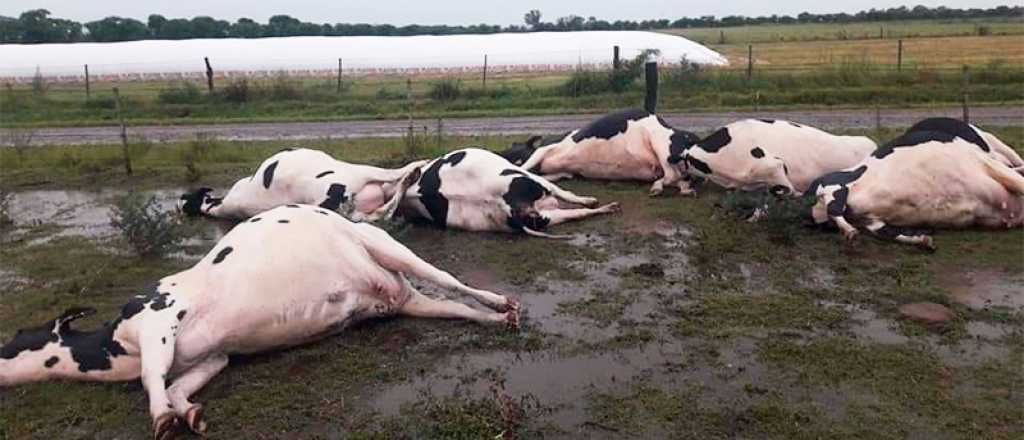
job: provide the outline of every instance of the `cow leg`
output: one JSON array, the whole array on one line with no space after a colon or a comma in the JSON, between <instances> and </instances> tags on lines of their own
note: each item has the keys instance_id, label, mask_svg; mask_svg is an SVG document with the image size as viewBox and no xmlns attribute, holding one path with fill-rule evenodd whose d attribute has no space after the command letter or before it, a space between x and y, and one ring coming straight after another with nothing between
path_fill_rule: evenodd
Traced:
<instances>
[{"instance_id":1,"label":"cow leg","mask_svg":"<svg viewBox=\"0 0 1024 440\"><path fill-rule=\"evenodd\" d=\"M464 304L445 299L439 300L430 298L422 294L410 285L408 281L404 279L405 287L411 294L410 299L404 303L398 312L403 315L428 318L464 319L484 324L504 324L513 330L519 327L519 314L518 309L511 309L505 312L491 313L476 310Z\"/></svg>"},{"instance_id":2,"label":"cow leg","mask_svg":"<svg viewBox=\"0 0 1024 440\"><path fill-rule=\"evenodd\" d=\"M505 311L518 308L518 301L485 290L477 289L467 286L450 274L433 266L421 259L410 250L382 230L367 224L358 224L358 229L367 238L362 241L370 253L378 263L390 270L416 276L439 285L471 296L483 304L497 311Z\"/></svg>"},{"instance_id":3,"label":"cow leg","mask_svg":"<svg viewBox=\"0 0 1024 440\"><path fill-rule=\"evenodd\" d=\"M593 208L598 205L598 201L595 197L579 196L567 190L563 189L552 183L542 178L535 178L534 180L550 192L556 198L567 202Z\"/></svg>"},{"instance_id":4,"label":"cow leg","mask_svg":"<svg viewBox=\"0 0 1024 440\"><path fill-rule=\"evenodd\" d=\"M411 186L420 178L421 172L419 168L413 168L408 174L403 177L401 181L395 189L395 193L389 201L369 214L364 214L358 210L354 210L350 215L350 219L355 222L372 222L384 219L390 219L394 214L403 199L408 188Z\"/></svg>"},{"instance_id":5,"label":"cow leg","mask_svg":"<svg viewBox=\"0 0 1024 440\"><path fill-rule=\"evenodd\" d=\"M166 378L174 359L174 351L176 336L171 328L176 322L169 319L161 319L163 314L173 319L173 314L157 312L158 313L146 315L148 319L139 335L139 342L141 354L141 381L149 397L150 413L153 420L153 426L154 438L159 439L172 438L175 434L178 421L166 389Z\"/></svg>"},{"instance_id":6,"label":"cow leg","mask_svg":"<svg viewBox=\"0 0 1024 440\"><path fill-rule=\"evenodd\" d=\"M621 208L618 203L612 203L596 208L555 209L547 210L540 210L539 214L550 221L549 225L555 225L566 222L585 218L597 215L620 212Z\"/></svg>"},{"instance_id":7,"label":"cow leg","mask_svg":"<svg viewBox=\"0 0 1024 440\"><path fill-rule=\"evenodd\" d=\"M841 231L847 240L852 241L858 234L858 230L845 219L845 214L847 210L847 197L849 193L849 189L843 185L834 191L828 192L824 195L824 201L826 204L827 215L837 226Z\"/></svg>"},{"instance_id":8,"label":"cow leg","mask_svg":"<svg viewBox=\"0 0 1024 440\"><path fill-rule=\"evenodd\" d=\"M669 161L671 142L670 137L665 137L657 141L647 136L647 146L656 157L663 172L662 177L655 181L652 185L649 191L649 196L656 196L661 194L665 185L676 185L680 191L680 195L692 195L694 191L690 188L689 183L684 181L684 177L677 167L673 166Z\"/></svg>"},{"instance_id":9,"label":"cow leg","mask_svg":"<svg viewBox=\"0 0 1024 440\"><path fill-rule=\"evenodd\" d=\"M911 235L906 234L899 228L890 226L879 220L874 220L865 227L876 236L884 239L893 240L901 243L919 246L931 251L935 250L934 242L931 236L923 233Z\"/></svg>"},{"instance_id":10,"label":"cow leg","mask_svg":"<svg viewBox=\"0 0 1024 440\"><path fill-rule=\"evenodd\" d=\"M540 172L540 166L544 159L557 148L560 144L555 144L535 149L531 155L521 166L522 169L530 171L537 167L537 172Z\"/></svg>"},{"instance_id":11,"label":"cow leg","mask_svg":"<svg viewBox=\"0 0 1024 440\"><path fill-rule=\"evenodd\" d=\"M574 175L570 173L564 172L563 173L559 173L544 175L542 177L550 182L555 182L559 180L567 179L571 179Z\"/></svg>"},{"instance_id":12,"label":"cow leg","mask_svg":"<svg viewBox=\"0 0 1024 440\"><path fill-rule=\"evenodd\" d=\"M203 408L201 404L196 404L189 401L189 397L194 394L205 385L228 365L228 357L223 354L216 354L207 358L178 377L168 389L168 395L176 413L185 421L190 430L198 434L204 433L207 425L203 417Z\"/></svg>"}]
</instances>

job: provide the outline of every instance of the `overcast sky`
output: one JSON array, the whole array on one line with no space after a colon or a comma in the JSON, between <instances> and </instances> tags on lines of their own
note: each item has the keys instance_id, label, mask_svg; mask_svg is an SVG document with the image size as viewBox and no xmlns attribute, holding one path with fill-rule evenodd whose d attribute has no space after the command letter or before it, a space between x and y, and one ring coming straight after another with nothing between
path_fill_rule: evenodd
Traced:
<instances>
[{"instance_id":1,"label":"overcast sky","mask_svg":"<svg viewBox=\"0 0 1024 440\"><path fill-rule=\"evenodd\" d=\"M730 1L682 0L532 0L516 1L474 0L184 0L0 0L0 15L15 16L28 9L46 8L55 16L85 22L113 15L136 18L145 21L149 14L158 13L171 18L205 15L232 21L244 16L264 23L273 14L286 14L307 21L319 23L356 22L403 25L412 23L425 24L520 24L524 13L531 9L541 9L545 21L554 21L557 17L572 14L586 17L593 16L608 20L695 17L703 15L795 15L804 11L817 13L854 12L867 9L917 5L953 7L957 8L986 7L1015 4L1020 0L959 0L953 1L845 0L841 2L814 0L734 0Z\"/></svg>"}]
</instances>

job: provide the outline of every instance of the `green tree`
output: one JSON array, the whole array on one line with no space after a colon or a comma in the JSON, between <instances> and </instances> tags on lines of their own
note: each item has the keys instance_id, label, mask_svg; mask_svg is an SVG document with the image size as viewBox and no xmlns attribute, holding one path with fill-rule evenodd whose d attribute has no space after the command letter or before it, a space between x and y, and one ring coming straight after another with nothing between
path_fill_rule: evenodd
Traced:
<instances>
[{"instance_id":1,"label":"green tree","mask_svg":"<svg viewBox=\"0 0 1024 440\"><path fill-rule=\"evenodd\" d=\"M161 31L162 27L166 24L168 20L163 16L159 14L151 14L148 18L147 23L147 27L149 31L151 37L157 38L161 35Z\"/></svg>"},{"instance_id":2,"label":"green tree","mask_svg":"<svg viewBox=\"0 0 1024 440\"><path fill-rule=\"evenodd\" d=\"M538 30L542 22L541 23L542 13L538 10L534 9L524 14L524 21L527 26L534 30Z\"/></svg>"},{"instance_id":3,"label":"green tree","mask_svg":"<svg viewBox=\"0 0 1024 440\"><path fill-rule=\"evenodd\" d=\"M125 41L129 41L145 39L149 36L149 30L146 25L135 19L112 16L100 20L87 23L85 25L89 32L89 36L92 41L104 42Z\"/></svg>"},{"instance_id":4,"label":"green tree","mask_svg":"<svg viewBox=\"0 0 1024 440\"><path fill-rule=\"evenodd\" d=\"M10 17L0 16L0 42L7 43L20 42L22 39L22 33L21 22L17 19Z\"/></svg>"},{"instance_id":5,"label":"green tree","mask_svg":"<svg viewBox=\"0 0 1024 440\"><path fill-rule=\"evenodd\" d=\"M262 35L262 25L249 18L240 18L229 28L229 33L231 37L240 38L255 38Z\"/></svg>"}]
</instances>

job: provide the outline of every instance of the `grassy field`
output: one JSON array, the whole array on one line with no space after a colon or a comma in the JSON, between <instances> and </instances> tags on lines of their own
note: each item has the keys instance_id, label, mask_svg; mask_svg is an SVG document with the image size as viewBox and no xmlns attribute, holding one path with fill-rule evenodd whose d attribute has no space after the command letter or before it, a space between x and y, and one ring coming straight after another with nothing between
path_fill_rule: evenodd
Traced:
<instances>
[{"instance_id":1,"label":"grassy field","mask_svg":"<svg viewBox=\"0 0 1024 440\"><path fill-rule=\"evenodd\" d=\"M648 197L642 184L569 181L566 189L623 204L623 213L553 228L578 237L566 243L501 234L471 233L400 224L390 225L391 233L424 258L474 285L519 297L526 311L523 330L515 334L461 322L399 318L358 325L337 338L277 353L237 358L194 399L205 404L212 438L290 438L878 438L1014 439L1024 436L1021 364L1024 360L1024 314L1019 304L967 307L956 295L1000 292L1017 297L1024 282L1024 231L939 231L936 254L862 237L850 246L836 233L807 230L794 221L744 222L728 211L732 195L706 187L698 198ZM117 313L121 303L156 278L188 267L212 246L224 226L205 220L191 220L192 239L186 252L167 258L136 258L110 229L69 226L66 219L97 218L102 227L106 197L129 189L158 190L168 204L182 188L201 182L221 188L249 172L279 144L221 142L210 148L192 144L155 145L135 152L136 177L121 178L118 147L41 147L19 157L17 150L0 150L3 189L14 190L15 227L0 230L0 338L7 341L18 328L38 324L73 305L95 305L101 313L76 325L86 329ZM0 438L142 438L149 434L146 394L138 382L119 384L46 383L0 390ZM403 153L401 145L389 140L313 141L304 142L351 161L397 164ZM952 307L958 318L943 325L925 326L899 317L898 306L922 300ZM1024 146L1024 126L991 129L1011 145ZM494 148L506 145L506 138L450 139L450 146L472 143ZM185 171L190 161L199 164L199 176ZM421 150L422 155L434 155L447 147ZM884 140L895 132L866 133Z\"/></svg>"},{"instance_id":2,"label":"grassy field","mask_svg":"<svg viewBox=\"0 0 1024 440\"><path fill-rule=\"evenodd\" d=\"M133 124L197 124L233 122L310 121L407 117L411 107L417 118L537 115L602 112L643 103L642 79L614 91L606 71L578 73L491 74L486 91L478 74L452 78L414 77L412 84L412 104L407 98L405 77L349 77L342 92L337 94L335 80L282 76L248 81L242 94L238 85L221 79L214 95L208 95L200 82L187 86L163 82L93 83L93 98L86 101L83 84L50 83L37 94L29 84L11 85L0 91L0 126L61 126L114 124L118 118L110 89L120 86L127 120ZM991 22L991 36L958 36L958 30L936 37L923 29L940 29L944 26L893 22L888 25L891 30L903 29L923 36L904 41L903 71L896 72L896 39L840 40L801 38L824 33L820 25L767 26L787 40L747 38L743 41L756 41L754 79L746 79L747 43L731 42L710 45L730 59L731 67L695 71L666 67L661 71L659 109L664 112L726 110L752 107L759 95L759 106L770 108L945 106L960 103L964 89L963 65L970 66L968 91L973 103L989 105L1019 104L1024 101L1024 32L1017 32L1020 23ZM760 29L743 29L752 33Z\"/></svg>"},{"instance_id":3,"label":"grassy field","mask_svg":"<svg viewBox=\"0 0 1024 440\"><path fill-rule=\"evenodd\" d=\"M707 45L794 42L838 40L860 40L883 39L911 39L933 37L949 37L1003 35L1024 35L1024 21L1017 19L979 19L975 20L911 20L838 24L816 23L742 26L715 28L671 29L664 32L685 37Z\"/></svg>"}]
</instances>

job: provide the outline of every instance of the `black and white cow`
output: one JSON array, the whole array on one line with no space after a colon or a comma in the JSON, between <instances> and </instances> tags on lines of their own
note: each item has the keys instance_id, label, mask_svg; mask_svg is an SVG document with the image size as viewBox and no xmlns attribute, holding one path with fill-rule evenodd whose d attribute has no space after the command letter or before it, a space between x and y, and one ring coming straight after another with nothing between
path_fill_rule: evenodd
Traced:
<instances>
[{"instance_id":1,"label":"black and white cow","mask_svg":"<svg viewBox=\"0 0 1024 440\"><path fill-rule=\"evenodd\" d=\"M565 238L542 233L546 227L572 220L619 211L617 202L597 207L598 200L591 197L581 197L523 169L491 151L474 148L455 150L421 167L420 179L406 190L400 209L403 215L423 218L442 228L449 227L474 231L486 231L525 232L531 235L553 238ZM559 207L559 200L586 207L565 209Z\"/></svg>"},{"instance_id":2,"label":"black and white cow","mask_svg":"<svg viewBox=\"0 0 1024 440\"><path fill-rule=\"evenodd\" d=\"M693 175L705 178L726 188L748 190L768 189L778 196L803 193L815 179L827 173L844 169L861 161L878 147L872 140L863 136L837 136L812 127L788 121L765 119L747 119L728 124L693 145L674 153L669 159L670 163L677 164Z\"/></svg>"},{"instance_id":3,"label":"black and white cow","mask_svg":"<svg viewBox=\"0 0 1024 440\"><path fill-rule=\"evenodd\" d=\"M0 387L52 379L71 379L101 381L125 381L140 378L147 392L155 437L161 439L173 436L180 422L198 434L206 430L202 406L188 400L226 366L230 354L262 352L312 342L338 333L359 320L392 315L465 319L515 328L518 324L518 301L491 292L472 288L421 259L382 230L366 223L355 224L334 212L310 205L290 205L257 214L225 235L211 251L192 268L166 277L128 302L115 319L92 331L75 330L70 323L96 311L77 307L36 328L19 331L10 342L0 348ZM412 275L472 296L494 311L483 312L454 301L433 299L419 293L405 277Z\"/></svg>"},{"instance_id":4,"label":"black and white cow","mask_svg":"<svg viewBox=\"0 0 1024 440\"><path fill-rule=\"evenodd\" d=\"M995 136L973 125L958 119L945 117L939 117L925 119L911 126L906 133L929 131L943 133L958 137L979 146L984 151L989 153L996 159L1018 172L1024 174L1024 161L1016 151Z\"/></svg>"},{"instance_id":5,"label":"black and white cow","mask_svg":"<svg viewBox=\"0 0 1024 440\"><path fill-rule=\"evenodd\" d=\"M193 193L182 196L181 210L190 215L205 215L218 218L245 219L258 213L281 205L298 203L316 205L332 211L340 211L342 206L348 204L353 210L341 213L356 221L374 220L391 215L387 210L396 207L398 200L388 203L399 192L396 186L402 178L422 165L425 161L413 162L400 169L386 169L340 161L321 151L308 149L286 149L275 154L261 164L253 175L238 180L224 197L212 197L210 188L202 188Z\"/></svg>"},{"instance_id":6,"label":"black and white cow","mask_svg":"<svg viewBox=\"0 0 1024 440\"><path fill-rule=\"evenodd\" d=\"M635 180L652 183L650 195L660 194L666 185L676 185L686 194L690 186L682 181L685 177L668 162L670 156L697 141L698 137L692 133L674 129L661 118L642 109L629 109L603 116L583 128L552 138L531 137L525 144L516 144L500 154L510 161L552 181L576 175L591 179L614 180Z\"/></svg>"},{"instance_id":7,"label":"black and white cow","mask_svg":"<svg viewBox=\"0 0 1024 440\"><path fill-rule=\"evenodd\" d=\"M812 216L817 224L833 222L850 241L858 235L858 226L862 226L878 237L934 249L933 238L925 232L908 228L939 227L958 228L972 226L996 228L1024 227L1024 177L1006 164L1004 156L962 137L942 131L911 131L882 146L860 163L844 170L827 174L814 182L807 193L816 195L816 203L812 209Z\"/></svg>"}]
</instances>

